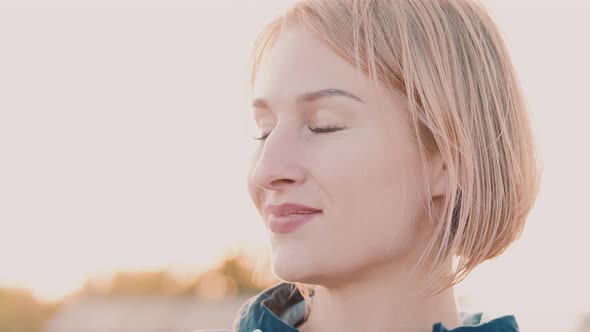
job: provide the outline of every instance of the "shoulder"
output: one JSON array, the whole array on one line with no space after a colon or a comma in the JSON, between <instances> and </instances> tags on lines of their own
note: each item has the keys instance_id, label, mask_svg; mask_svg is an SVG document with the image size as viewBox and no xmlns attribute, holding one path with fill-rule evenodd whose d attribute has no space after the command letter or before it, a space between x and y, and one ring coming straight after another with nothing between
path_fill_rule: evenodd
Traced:
<instances>
[{"instance_id":1,"label":"shoulder","mask_svg":"<svg viewBox=\"0 0 590 332\"><path fill-rule=\"evenodd\" d=\"M489 316L482 312L470 313L464 312L460 312L460 315L463 325L453 329L447 329L443 324L439 322L433 325L433 332L500 332L498 331L507 332L519 332L519 326L514 315L506 315L491 319Z\"/></svg>"}]
</instances>

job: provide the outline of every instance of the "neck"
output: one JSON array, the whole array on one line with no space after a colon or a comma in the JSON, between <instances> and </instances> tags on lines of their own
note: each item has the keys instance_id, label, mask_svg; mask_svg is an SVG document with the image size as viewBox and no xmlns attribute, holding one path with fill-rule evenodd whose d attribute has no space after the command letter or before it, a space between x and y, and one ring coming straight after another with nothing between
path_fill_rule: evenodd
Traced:
<instances>
[{"instance_id":1,"label":"neck","mask_svg":"<svg viewBox=\"0 0 590 332\"><path fill-rule=\"evenodd\" d=\"M461 325L454 295L454 291L451 287L436 295L418 295L418 286L413 278L408 278L406 270L385 265L370 269L366 269L362 276L355 273L355 280L333 282L315 286L312 309L307 320L298 330L305 332L368 331L378 331L431 332L433 323L441 322L446 327L451 329Z\"/></svg>"}]
</instances>

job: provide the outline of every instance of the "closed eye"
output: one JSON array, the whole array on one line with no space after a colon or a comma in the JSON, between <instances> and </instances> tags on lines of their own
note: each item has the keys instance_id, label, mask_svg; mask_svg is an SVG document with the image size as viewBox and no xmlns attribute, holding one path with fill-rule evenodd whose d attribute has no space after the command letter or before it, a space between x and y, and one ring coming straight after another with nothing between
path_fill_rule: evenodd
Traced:
<instances>
[{"instance_id":1,"label":"closed eye","mask_svg":"<svg viewBox=\"0 0 590 332\"><path fill-rule=\"evenodd\" d=\"M337 131L345 129L346 128L341 127L328 125L329 126L321 126L313 128L309 128L311 131L317 134L320 133L328 133ZM270 132L264 134L260 137L255 137L252 139L259 140L265 140L270 134Z\"/></svg>"}]
</instances>

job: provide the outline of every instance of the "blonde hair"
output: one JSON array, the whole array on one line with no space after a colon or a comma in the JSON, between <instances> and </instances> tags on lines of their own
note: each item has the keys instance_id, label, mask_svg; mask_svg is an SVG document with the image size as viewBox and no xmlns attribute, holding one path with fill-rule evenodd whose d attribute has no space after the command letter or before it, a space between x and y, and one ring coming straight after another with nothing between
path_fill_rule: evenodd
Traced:
<instances>
[{"instance_id":1,"label":"blonde hair","mask_svg":"<svg viewBox=\"0 0 590 332\"><path fill-rule=\"evenodd\" d=\"M252 87L264 52L278 37L288 18L294 18L327 44L340 56L363 71L374 82L378 82L403 98L407 106L425 170L428 166L425 160L428 153L439 153L443 159L448 173L448 186L438 220L433 220L431 200L428 207L428 215L436 227L433 235L417 265L431 262L424 279L436 278L443 281L439 292L460 282L479 264L500 254L521 235L528 214L534 204L540 185L541 170L527 109L518 79L499 29L490 15L479 2L466 0L304 0L298 2L267 25L257 38L252 54L251 81ZM313 286L294 282L306 301L306 317L310 309L310 297L313 293ZM445 263L455 257L459 258L455 271L449 276ZM427 182L425 192L431 193Z\"/></svg>"}]
</instances>

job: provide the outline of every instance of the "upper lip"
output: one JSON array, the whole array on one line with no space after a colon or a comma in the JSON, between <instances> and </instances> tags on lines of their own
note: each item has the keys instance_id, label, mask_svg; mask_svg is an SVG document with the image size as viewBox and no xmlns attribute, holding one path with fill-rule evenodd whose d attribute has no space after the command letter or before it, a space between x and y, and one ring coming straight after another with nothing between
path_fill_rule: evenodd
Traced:
<instances>
[{"instance_id":1,"label":"upper lip","mask_svg":"<svg viewBox=\"0 0 590 332\"><path fill-rule=\"evenodd\" d=\"M308 206L299 204L291 203L283 203L285 204L275 205L269 204L266 208L269 213L275 216L284 216L294 214L306 214L322 212L322 210L313 208Z\"/></svg>"}]
</instances>

